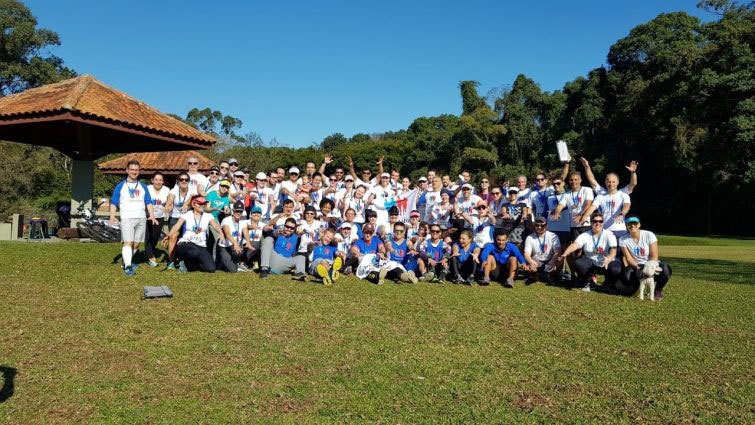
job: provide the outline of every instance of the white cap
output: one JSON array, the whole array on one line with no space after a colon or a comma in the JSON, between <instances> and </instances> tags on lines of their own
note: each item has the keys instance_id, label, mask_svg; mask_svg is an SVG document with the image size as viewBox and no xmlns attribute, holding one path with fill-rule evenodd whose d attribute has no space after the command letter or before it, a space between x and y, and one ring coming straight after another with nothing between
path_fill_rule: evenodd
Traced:
<instances>
[{"instance_id":1,"label":"white cap","mask_svg":"<svg viewBox=\"0 0 755 425\"><path fill-rule=\"evenodd\" d=\"M354 181L354 177L351 175L349 174L344 177L344 181Z\"/></svg>"},{"instance_id":2,"label":"white cap","mask_svg":"<svg viewBox=\"0 0 755 425\"><path fill-rule=\"evenodd\" d=\"M462 189L466 188L473 189L473 186L471 184L467 183L466 183L462 185Z\"/></svg>"},{"instance_id":3,"label":"white cap","mask_svg":"<svg viewBox=\"0 0 755 425\"><path fill-rule=\"evenodd\" d=\"M245 175L243 171L242 171L239 170L234 173L234 176L239 177L244 177Z\"/></svg>"},{"instance_id":4,"label":"white cap","mask_svg":"<svg viewBox=\"0 0 755 425\"><path fill-rule=\"evenodd\" d=\"M385 172L380 175L381 179L382 177L386 177L390 178L390 174Z\"/></svg>"},{"instance_id":5,"label":"white cap","mask_svg":"<svg viewBox=\"0 0 755 425\"><path fill-rule=\"evenodd\" d=\"M342 229L347 228L351 229L352 227L351 223L347 222L345 222L341 224L340 228Z\"/></svg>"},{"instance_id":6,"label":"white cap","mask_svg":"<svg viewBox=\"0 0 755 425\"><path fill-rule=\"evenodd\" d=\"M507 190L507 192L514 192L518 193L519 191L520 190L516 187L509 187Z\"/></svg>"},{"instance_id":7,"label":"white cap","mask_svg":"<svg viewBox=\"0 0 755 425\"><path fill-rule=\"evenodd\" d=\"M256 180L266 180L267 178L266 174L264 172L260 172L255 176Z\"/></svg>"},{"instance_id":8,"label":"white cap","mask_svg":"<svg viewBox=\"0 0 755 425\"><path fill-rule=\"evenodd\" d=\"M293 166L289 168L288 173L294 173L299 174L300 172L300 171L297 167Z\"/></svg>"},{"instance_id":9,"label":"white cap","mask_svg":"<svg viewBox=\"0 0 755 425\"><path fill-rule=\"evenodd\" d=\"M428 180L427 178L423 176L424 177L420 177L418 180L418 182L427 182Z\"/></svg>"}]
</instances>

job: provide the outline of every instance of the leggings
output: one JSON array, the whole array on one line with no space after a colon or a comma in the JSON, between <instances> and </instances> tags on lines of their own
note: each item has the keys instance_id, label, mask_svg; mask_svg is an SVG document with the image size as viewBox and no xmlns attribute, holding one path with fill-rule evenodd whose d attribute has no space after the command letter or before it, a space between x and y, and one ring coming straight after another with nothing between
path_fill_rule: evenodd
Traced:
<instances>
[{"instance_id":1,"label":"leggings","mask_svg":"<svg viewBox=\"0 0 755 425\"><path fill-rule=\"evenodd\" d=\"M584 257L580 257L575 262L575 266L578 276L583 278L591 274L604 274L606 277L605 284L613 284L619 279L621 272L622 266L620 261L616 259L610 262L607 268L596 266L590 258Z\"/></svg>"},{"instance_id":2,"label":"leggings","mask_svg":"<svg viewBox=\"0 0 755 425\"><path fill-rule=\"evenodd\" d=\"M179 243L176 248L176 258L183 261L189 271L195 271L197 270L210 273L215 272L216 268L215 262L206 247L202 247L190 242L185 242L183 243Z\"/></svg>"},{"instance_id":3,"label":"leggings","mask_svg":"<svg viewBox=\"0 0 755 425\"><path fill-rule=\"evenodd\" d=\"M157 245L159 243L163 225L164 225L164 218L157 218L158 224L152 224L149 220L147 223L145 235L145 252L148 259L154 258Z\"/></svg>"},{"instance_id":4,"label":"leggings","mask_svg":"<svg viewBox=\"0 0 755 425\"><path fill-rule=\"evenodd\" d=\"M218 246L217 249L216 267L221 270L232 273L238 272L237 262L242 262L247 266L251 265L252 258L256 252L248 249L244 248L241 254L235 253L232 246L230 247L222 247Z\"/></svg>"},{"instance_id":5,"label":"leggings","mask_svg":"<svg viewBox=\"0 0 755 425\"><path fill-rule=\"evenodd\" d=\"M451 257L451 270L453 275L465 279L468 277L473 277L477 271L477 264L474 260L470 254L464 262L459 262L458 257Z\"/></svg>"},{"instance_id":6,"label":"leggings","mask_svg":"<svg viewBox=\"0 0 755 425\"><path fill-rule=\"evenodd\" d=\"M633 295L639 288L639 276L635 269L630 267L625 267L621 274L621 281L627 289L622 293L625 295ZM661 272L655 278L656 283L655 287L656 291L661 291L670 279L672 272L671 266L664 262L660 262Z\"/></svg>"}]
</instances>

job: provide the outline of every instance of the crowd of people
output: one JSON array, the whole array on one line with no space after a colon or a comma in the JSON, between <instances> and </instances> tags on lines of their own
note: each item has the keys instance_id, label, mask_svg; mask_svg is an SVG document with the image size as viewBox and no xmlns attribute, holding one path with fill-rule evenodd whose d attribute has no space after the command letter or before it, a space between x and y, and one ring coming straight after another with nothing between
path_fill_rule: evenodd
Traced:
<instances>
[{"instance_id":1,"label":"crowd of people","mask_svg":"<svg viewBox=\"0 0 755 425\"><path fill-rule=\"evenodd\" d=\"M537 173L532 181L522 174L512 181L493 182L486 176L473 176L465 170L456 179L431 171L415 180L383 167L383 157L376 160L374 168L356 169L351 158L347 158L350 167L332 167L333 158L327 154L319 166L310 160L301 171L297 166L254 172L242 167L234 157L222 162L205 175L198 171L198 159L189 158L186 171L179 174L173 188L167 188L163 174L152 175L149 186L139 180L141 168L136 160L127 163L127 177L116 186L111 200L110 220L113 224L119 211L123 242L122 253L124 273L135 275L134 254L143 241L149 265L156 268L158 243L167 245L168 267L183 272L251 272L256 268L260 278L287 273L304 282L310 275L327 286L349 273L379 285L387 280L410 283L421 281L487 285L495 281L511 289L517 280L574 286L586 292L597 290L630 296L638 290L641 270L646 261L659 261L658 240L652 232L642 229L640 218L631 214L631 194L637 185L637 162L627 164L628 185L621 187L619 173L609 172L600 186L587 159L579 158L588 186L583 186L582 172L570 169L566 161L558 174ZM661 261L654 296L659 300L672 272L669 265ZM606 276L599 286L597 275ZM162 237L165 224L170 230Z\"/></svg>"}]
</instances>

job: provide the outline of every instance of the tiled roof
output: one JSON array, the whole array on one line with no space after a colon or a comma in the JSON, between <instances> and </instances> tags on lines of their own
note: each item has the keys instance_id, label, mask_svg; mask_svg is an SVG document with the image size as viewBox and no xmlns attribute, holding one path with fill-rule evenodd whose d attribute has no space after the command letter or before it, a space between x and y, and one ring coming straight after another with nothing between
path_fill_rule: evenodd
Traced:
<instances>
[{"instance_id":1,"label":"tiled roof","mask_svg":"<svg viewBox=\"0 0 755 425\"><path fill-rule=\"evenodd\" d=\"M134 158L139 161L141 170L143 175L159 171L167 173L176 173L187 170L187 160L192 157L198 158L199 164L199 171L208 171L215 163L205 156L195 151L172 151L170 152L154 152L132 153L98 164L98 168L105 174L125 174L126 163Z\"/></svg>"},{"instance_id":2,"label":"tiled roof","mask_svg":"<svg viewBox=\"0 0 755 425\"><path fill-rule=\"evenodd\" d=\"M0 97L0 118L21 118L25 116L43 113L74 112L86 117L129 125L155 133L166 134L210 144L216 142L213 137L196 129L181 121L161 112L145 103L135 99L120 91L108 86L88 75L78 77L35 88L16 94Z\"/></svg>"}]
</instances>

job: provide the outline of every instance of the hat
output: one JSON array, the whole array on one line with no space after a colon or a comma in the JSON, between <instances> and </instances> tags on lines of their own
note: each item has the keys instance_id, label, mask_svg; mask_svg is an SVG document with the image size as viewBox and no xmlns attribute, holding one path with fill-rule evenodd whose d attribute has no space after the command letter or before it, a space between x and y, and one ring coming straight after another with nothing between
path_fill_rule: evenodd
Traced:
<instances>
[{"instance_id":1,"label":"hat","mask_svg":"<svg viewBox=\"0 0 755 425\"><path fill-rule=\"evenodd\" d=\"M202 196L197 196L193 198L191 202L193 204L206 204L208 201Z\"/></svg>"},{"instance_id":2,"label":"hat","mask_svg":"<svg viewBox=\"0 0 755 425\"><path fill-rule=\"evenodd\" d=\"M245 208L244 203L241 201L236 201L233 205L233 210L236 211L243 211Z\"/></svg>"},{"instance_id":3,"label":"hat","mask_svg":"<svg viewBox=\"0 0 755 425\"><path fill-rule=\"evenodd\" d=\"M634 216L627 218L625 221L626 224L633 223L640 223L640 221L639 217L635 216Z\"/></svg>"},{"instance_id":4,"label":"hat","mask_svg":"<svg viewBox=\"0 0 755 425\"><path fill-rule=\"evenodd\" d=\"M391 207L390 207L388 211L388 214L398 216L399 214L399 209L395 205Z\"/></svg>"},{"instance_id":5,"label":"hat","mask_svg":"<svg viewBox=\"0 0 755 425\"><path fill-rule=\"evenodd\" d=\"M231 158L226 161L230 164L233 163L236 163L238 166L238 160L235 158Z\"/></svg>"},{"instance_id":6,"label":"hat","mask_svg":"<svg viewBox=\"0 0 755 425\"><path fill-rule=\"evenodd\" d=\"M386 172L382 173L380 176L381 178L386 177L390 178L390 174Z\"/></svg>"},{"instance_id":7,"label":"hat","mask_svg":"<svg viewBox=\"0 0 755 425\"><path fill-rule=\"evenodd\" d=\"M469 189L473 189L473 186L471 184L467 183L466 183L462 185L462 189L468 188Z\"/></svg>"},{"instance_id":8,"label":"hat","mask_svg":"<svg viewBox=\"0 0 755 425\"><path fill-rule=\"evenodd\" d=\"M218 171L219 173L220 169L217 165L213 165L210 169L210 171Z\"/></svg>"},{"instance_id":9,"label":"hat","mask_svg":"<svg viewBox=\"0 0 755 425\"><path fill-rule=\"evenodd\" d=\"M415 210L412 210L410 213L410 217L420 217L420 215L419 211Z\"/></svg>"},{"instance_id":10,"label":"hat","mask_svg":"<svg viewBox=\"0 0 755 425\"><path fill-rule=\"evenodd\" d=\"M231 185L230 181L226 179L219 181L219 186L223 186L230 187Z\"/></svg>"},{"instance_id":11,"label":"hat","mask_svg":"<svg viewBox=\"0 0 755 425\"><path fill-rule=\"evenodd\" d=\"M296 173L294 174L299 174L300 172L300 171L297 167L293 166L289 168L288 173L291 174Z\"/></svg>"},{"instance_id":12,"label":"hat","mask_svg":"<svg viewBox=\"0 0 755 425\"><path fill-rule=\"evenodd\" d=\"M345 176L344 181L354 181L354 177L350 174Z\"/></svg>"},{"instance_id":13,"label":"hat","mask_svg":"<svg viewBox=\"0 0 755 425\"><path fill-rule=\"evenodd\" d=\"M304 209L304 213L311 212L316 214L317 211L316 210L313 206L309 205Z\"/></svg>"},{"instance_id":14,"label":"hat","mask_svg":"<svg viewBox=\"0 0 755 425\"><path fill-rule=\"evenodd\" d=\"M546 223L547 221L545 217L541 216L540 216L535 219L535 223Z\"/></svg>"},{"instance_id":15,"label":"hat","mask_svg":"<svg viewBox=\"0 0 755 425\"><path fill-rule=\"evenodd\" d=\"M262 214L262 210L259 206L255 206L251 208L251 214L258 213Z\"/></svg>"},{"instance_id":16,"label":"hat","mask_svg":"<svg viewBox=\"0 0 755 425\"><path fill-rule=\"evenodd\" d=\"M362 229L362 233L374 233L375 230L373 225L368 223L367 223L363 225Z\"/></svg>"},{"instance_id":17,"label":"hat","mask_svg":"<svg viewBox=\"0 0 755 425\"><path fill-rule=\"evenodd\" d=\"M427 178L423 176L422 178L421 176L418 180L418 182L428 182L428 179Z\"/></svg>"},{"instance_id":18,"label":"hat","mask_svg":"<svg viewBox=\"0 0 755 425\"><path fill-rule=\"evenodd\" d=\"M259 172L258 174L257 172L256 179L259 180L265 180L267 179L267 175L263 172Z\"/></svg>"},{"instance_id":19,"label":"hat","mask_svg":"<svg viewBox=\"0 0 755 425\"><path fill-rule=\"evenodd\" d=\"M513 192L518 193L519 193L519 189L516 187L510 187L507 189L507 193Z\"/></svg>"},{"instance_id":20,"label":"hat","mask_svg":"<svg viewBox=\"0 0 755 425\"><path fill-rule=\"evenodd\" d=\"M240 170L245 174L249 174L250 172L250 170L246 167L244 167Z\"/></svg>"},{"instance_id":21,"label":"hat","mask_svg":"<svg viewBox=\"0 0 755 425\"><path fill-rule=\"evenodd\" d=\"M483 200L481 200L477 202L474 208L476 209L482 206L486 207L487 209L488 205L487 202Z\"/></svg>"},{"instance_id":22,"label":"hat","mask_svg":"<svg viewBox=\"0 0 755 425\"><path fill-rule=\"evenodd\" d=\"M343 229L352 229L352 224L348 222L345 222L341 224L340 228Z\"/></svg>"},{"instance_id":23,"label":"hat","mask_svg":"<svg viewBox=\"0 0 755 425\"><path fill-rule=\"evenodd\" d=\"M237 177L244 177L245 175L245 173L243 171L239 170L235 172L234 171L234 176Z\"/></svg>"}]
</instances>

